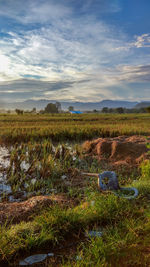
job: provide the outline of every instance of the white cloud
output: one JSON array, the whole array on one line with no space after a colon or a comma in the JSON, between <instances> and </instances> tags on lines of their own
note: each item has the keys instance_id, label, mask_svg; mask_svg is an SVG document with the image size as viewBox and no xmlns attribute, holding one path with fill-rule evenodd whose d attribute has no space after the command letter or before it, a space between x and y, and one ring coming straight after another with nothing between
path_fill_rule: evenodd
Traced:
<instances>
[{"instance_id":1,"label":"white cloud","mask_svg":"<svg viewBox=\"0 0 150 267\"><path fill-rule=\"evenodd\" d=\"M0 15L9 17L25 24L35 23L39 22L40 25L35 25L32 30L25 27L18 31L8 31L7 35L0 39L0 81L5 83L0 85L0 89L11 94L11 85L16 90L18 82L16 81L25 77L31 78L36 76L42 82L36 91L35 83L30 83L30 79L20 85L20 93L32 91L32 98L47 97L75 100L86 99L90 101L100 100L104 98L120 98L120 92L124 91L128 91L127 83L148 80L149 74L149 67L146 68L148 58L147 54L142 54L140 60L134 50L150 47L150 34L147 33L136 37L132 40L126 42L127 36L111 26L106 24L100 20L99 21L92 15L85 15L78 17L72 16L73 10L67 5L52 1L40 1L38 6L36 2L28 0L22 6L20 1L16 0L16 5L12 7L12 1L7 1L7 10L5 4L0 10ZM54 87L45 87L47 81L63 83L68 83L68 88L59 88L60 90ZM6 81L10 81L10 88L2 89L2 85L7 84ZM114 87L121 88L119 93L115 91ZM69 86L69 81L73 81L72 86ZM11 80L15 80L14 84Z\"/></svg>"},{"instance_id":2,"label":"white cloud","mask_svg":"<svg viewBox=\"0 0 150 267\"><path fill-rule=\"evenodd\" d=\"M126 82L131 83L140 82L142 83L150 81L150 65L118 65L114 70L114 72L113 77L114 81L122 82Z\"/></svg>"},{"instance_id":3,"label":"white cloud","mask_svg":"<svg viewBox=\"0 0 150 267\"><path fill-rule=\"evenodd\" d=\"M30 0L23 1L21 0L17 0L13 1L11 0L7 0L3 3L4 4L0 3L0 15L6 17L13 19L19 22L24 24L37 23L44 23L51 22L51 19L55 20L59 18L60 19L71 14L71 8L60 3L56 3L56 1L52 1L48 0L43 1L39 0L40 1L34 0L36 1Z\"/></svg>"},{"instance_id":4,"label":"white cloud","mask_svg":"<svg viewBox=\"0 0 150 267\"><path fill-rule=\"evenodd\" d=\"M150 46L150 33L145 33L139 36L135 36L134 40L130 42L126 42L123 46L117 47L116 50L121 50L119 51L123 50L121 51L125 50L127 51L132 48L147 48L145 47L149 48Z\"/></svg>"},{"instance_id":5,"label":"white cloud","mask_svg":"<svg viewBox=\"0 0 150 267\"><path fill-rule=\"evenodd\" d=\"M53 21L57 21L58 19L62 19L71 16L71 17L76 16L81 12L82 15L86 13L95 14L96 11L99 14L119 12L121 9L118 0L113 0L113 3L109 0L81 0L79 1L73 0L25 0L27 1L21 0L6 0L0 2L0 15L17 21L23 24L32 24L36 23L41 24L50 23Z\"/></svg>"},{"instance_id":6,"label":"white cloud","mask_svg":"<svg viewBox=\"0 0 150 267\"><path fill-rule=\"evenodd\" d=\"M148 33L146 34L142 34L141 36L137 36L137 41L136 39L135 43L132 44L136 46L135 47L139 48L144 47L150 47L150 34Z\"/></svg>"},{"instance_id":7,"label":"white cloud","mask_svg":"<svg viewBox=\"0 0 150 267\"><path fill-rule=\"evenodd\" d=\"M7 73L13 73L15 78L16 77L29 74L42 76L46 79L54 80L59 78L69 79L80 78L94 70L99 69L104 64L111 64L113 60L116 61L116 56L122 57L121 53L116 51L115 49L121 41L116 37L114 32L106 25L101 22L98 22L93 18L87 16L82 19L74 19L71 21L67 19L60 22L58 19L57 24L43 27L36 30L26 31L22 31L19 33L9 32L9 37L6 37L0 40L0 46L3 56L10 60L9 66L7 66Z\"/></svg>"}]
</instances>

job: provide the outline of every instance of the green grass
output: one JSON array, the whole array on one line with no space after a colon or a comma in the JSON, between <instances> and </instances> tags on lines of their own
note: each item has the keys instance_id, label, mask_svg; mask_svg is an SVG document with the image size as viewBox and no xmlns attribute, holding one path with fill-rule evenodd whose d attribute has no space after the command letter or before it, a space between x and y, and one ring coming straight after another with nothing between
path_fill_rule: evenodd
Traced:
<instances>
[{"instance_id":1,"label":"green grass","mask_svg":"<svg viewBox=\"0 0 150 267\"><path fill-rule=\"evenodd\" d=\"M130 220L126 219L122 222L116 226L106 227L105 232L101 238L91 238L87 243L81 245L77 255L81 260L77 262L76 257L71 262L71 260L62 266L124 266L149 266L150 260L147 249L149 245L149 241L150 233L149 235L150 227L150 222L145 219L143 224L141 219L137 220L130 218ZM143 235L145 240L143 241Z\"/></svg>"},{"instance_id":2,"label":"green grass","mask_svg":"<svg viewBox=\"0 0 150 267\"><path fill-rule=\"evenodd\" d=\"M0 140L2 144L15 144L12 149L10 145L11 155L11 165L7 172L8 180L15 192L20 189L25 191L24 184L29 183L28 192L35 190L38 195L44 189L44 194L54 188L60 193L64 193L69 197L71 201L78 200L73 206L68 207L56 205L40 210L39 215L33 216L29 222L22 222L17 224L7 223L1 225L0 232L0 267L5 262L17 264L18 260L23 254L30 255L40 251L50 248L55 251L55 248L63 245L68 239L72 240L76 237L78 244L71 253L66 249L66 255L63 255L60 266L66 267L71 266L79 267L86 266L110 266L114 267L119 266L150 266L150 247L149 243L150 235L150 160L142 164L141 169L141 176L135 181L135 174L125 177L119 174L119 184L125 186L130 187L135 186L139 191L139 195L136 199L128 200L115 196L111 192L103 193L98 190L96 178L90 178L84 179L83 185L73 186L65 185L65 181L62 181L61 176L65 174L72 175L75 168L89 172L102 172L96 159L92 160L89 158L80 158L82 151L75 143L96 137L139 134L150 135L149 120L149 114L143 114L120 115L84 114L80 116L75 116L60 114L58 115L34 115L30 116L26 115L21 116L13 115L0 115ZM90 230L102 230L103 234L101 238L87 238L85 234ZM73 141L72 150L68 149L66 145L59 146L65 140ZM23 161L31 167L27 170L22 170L20 166ZM35 176L37 180L34 186L30 183ZM51 140L56 141L54 150ZM72 160L75 153L76 159ZM57 259L54 265L57 266ZM53 262L49 262L50 267Z\"/></svg>"},{"instance_id":3,"label":"green grass","mask_svg":"<svg viewBox=\"0 0 150 267\"><path fill-rule=\"evenodd\" d=\"M76 263L75 257L71 258L64 266L87 266L90 261L91 266L97 266L101 263L105 265L100 265L101 266L120 266L112 264L121 261L122 257L128 264L131 260L134 264L136 260L140 267L144 258L145 264L148 259L142 253L141 258L138 254L136 257L136 249L142 252L148 245L148 237L150 237L150 222L149 203L150 185L148 185L142 179L135 184L139 191L139 196L136 200L129 201L122 198L118 198L112 194L103 195L96 191L94 192L88 192L83 202L79 205L73 208L62 208L56 205L42 212L30 222L23 222L17 225L1 227L0 238L0 260L9 260L13 258L23 251L27 252L52 245L60 245L68 235L73 238L74 234L84 233L89 230L103 228L103 234L102 238L90 239L80 246L78 254L81 256L82 260ZM136 266L131 264L123 266ZM92 201L94 201L94 205L91 205Z\"/></svg>"},{"instance_id":4,"label":"green grass","mask_svg":"<svg viewBox=\"0 0 150 267\"><path fill-rule=\"evenodd\" d=\"M56 243L61 241L66 234L72 231L77 232L77 231L87 229L93 223L97 223L104 226L109 225L113 223L118 224L124 216L129 217L133 217L139 215L138 209L130 210L130 203L121 199L118 199L112 195L106 196L100 196L96 195L92 198L95 202L95 206L90 206L90 202L78 206L72 209L62 209L57 206L55 206L35 218L32 222L22 223L18 225L14 225L7 229L1 229L1 239L0 250L3 251L3 255L10 257L13 254L21 249L25 249L29 250L33 247L39 247L45 245L47 241Z\"/></svg>"},{"instance_id":5,"label":"green grass","mask_svg":"<svg viewBox=\"0 0 150 267\"><path fill-rule=\"evenodd\" d=\"M150 176L145 174L148 174L147 169L149 170L150 166L150 162L146 162L148 163L142 165L142 176L140 180L132 183L130 186L134 186L138 189L139 193L139 197L137 199L123 203L123 199L118 199L117 201L121 201L122 205L121 207L118 207L118 213L116 217L114 216L116 215L114 211L112 212L113 216L109 217L105 228L104 228L102 237L90 238L86 243L82 243L78 249L76 256L72 257L68 262L63 264L64 267L71 266L79 267L86 266L143 266L150 266L150 242L149 244L150 236ZM120 212L122 209L124 205L124 217ZM108 222L110 217L112 221L111 225ZM97 229L101 228L100 227L98 222Z\"/></svg>"}]
</instances>

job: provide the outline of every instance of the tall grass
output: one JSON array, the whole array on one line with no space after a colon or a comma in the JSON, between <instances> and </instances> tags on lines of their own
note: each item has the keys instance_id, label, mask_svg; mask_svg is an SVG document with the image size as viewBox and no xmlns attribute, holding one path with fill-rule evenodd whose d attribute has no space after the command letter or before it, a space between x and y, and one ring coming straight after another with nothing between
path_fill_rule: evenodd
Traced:
<instances>
[{"instance_id":1,"label":"tall grass","mask_svg":"<svg viewBox=\"0 0 150 267\"><path fill-rule=\"evenodd\" d=\"M149 114L124 114L120 115L116 114L107 115L99 114L98 115L92 114L72 115L68 114L60 114L56 115L17 115L0 115L0 143L7 143L11 144L16 142L20 143L23 142L27 142L33 139L37 141L47 138L57 142L66 140L75 141L81 141L87 139L91 139L95 137L112 137L120 135L131 135L135 134L148 135L150 134L149 119Z\"/></svg>"}]
</instances>

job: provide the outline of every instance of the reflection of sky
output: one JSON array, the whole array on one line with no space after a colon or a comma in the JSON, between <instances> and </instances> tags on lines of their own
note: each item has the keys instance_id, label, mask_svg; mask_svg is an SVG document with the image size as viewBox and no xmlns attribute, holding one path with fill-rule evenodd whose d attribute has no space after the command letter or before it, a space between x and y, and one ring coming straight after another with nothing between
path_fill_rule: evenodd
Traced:
<instances>
[{"instance_id":1,"label":"reflection of sky","mask_svg":"<svg viewBox=\"0 0 150 267\"><path fill-rule=\"evenodd\" d=\"M72 0L25 0L6 0L0 3L0 99L6 101L7 99L18 100L31 98L36 99L49 99L81 101L99 101L103 99L150 100L149 96L150 68L150 22L149 18L150 8L150 0L112 0L82 0L78 1Z\"/></svg>"}]
</instances>

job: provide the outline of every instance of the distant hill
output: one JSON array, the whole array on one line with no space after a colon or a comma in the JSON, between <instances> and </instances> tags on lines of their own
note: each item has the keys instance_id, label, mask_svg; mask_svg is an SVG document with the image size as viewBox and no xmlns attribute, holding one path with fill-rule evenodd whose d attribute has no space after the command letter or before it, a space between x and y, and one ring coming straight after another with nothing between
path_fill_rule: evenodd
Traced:
<instances>
[{"instance_id":1,"label":"distant hill","mask_svg":"<svg viewBox=\"0 0 150 267\"><path fill-rule=\"evenodd\" d=\"M99 103L102 109L103 107L114 108L120 107L127 108L133 108L136 104L137 106L138 102L122 101L118 100L103 100L100 102Z\"/></svg>"},{"instance_id":2,"label":"distant hill","mask_svg":"<svg viewBox=\"0 0 150 267\"><path fill-rule=\"evenodd\" d=\"M150 106L150 100L149 102L147 101L143 102L142 102L135 105L135 107L136 109L145 108L149 106Z\"/></svg>"},{"instance_id":3,"label":"distant hill","mask_svg":"<svg viewBox=\"0 0 150 267\"><path fill-rule=\"evenodd\" d=\"M138 102L122 101L116 100L118 101L112 100L103 100L99 102L67 102L59 101L61 104L63 110L67 110L69 106L73 106L75 110L87 111L91 111L95 109L97 110L101 110L104 107L113 108L122 107L127 108L131 108L136 107L134 106L138 104ZM19 109L30 110L34 108L35 108L38 110L44 109L47 105L49 103L54 103L57 101L55 100L48 100L43 99L39 100L28 100L21 102L8 103L6 104L5 102L5 108L8 109L14 109L18 108Z\"/></svg>"}]
</instances>

